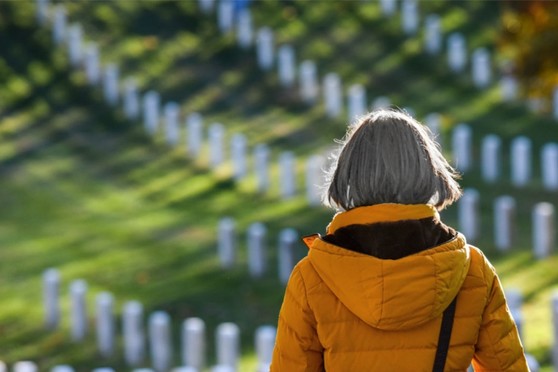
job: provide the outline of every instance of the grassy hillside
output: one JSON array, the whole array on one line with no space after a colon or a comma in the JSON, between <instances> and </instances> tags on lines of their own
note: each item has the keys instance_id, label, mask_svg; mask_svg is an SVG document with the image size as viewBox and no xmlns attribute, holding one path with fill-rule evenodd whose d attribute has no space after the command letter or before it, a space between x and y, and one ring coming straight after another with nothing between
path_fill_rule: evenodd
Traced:
<instances>
[{"instance_id":1,"label":"grassy hillside","mask_svg":"<svg viewBox=\"0 0 558 372\"><path fill-rule=\"evenodd\" d=\"M169 149L160 135L155 138L147 137L140 122L127 122L120 111L105 106L98 89L87 88L83 72L69 69L65 49L53 46L49 31L35 25L33 2L0 4L0 206L0 358L9 363L26 358L39 362L43 369L66 362L82 370L105 364L123 370L122 353L107 361L97 360L93 333L84 345L69 342L67 287L72 279L83 278L89 282L91 315L95 293L107 290L115 295L119 312L123 302L135 298L144 304L147 312L166 309L173 317L176 341L181 320L196 315L207 321L211 357L214 329L219 322L234 321L241 327L243 346L242 371L253 369L253 331L260 324L275 324L283 293L274 265L277 234L284 227L294 227L302 234L322 232L332 213L324 209L308 207L303 194L285 202L279 199L277 180L266 195L256 194L253 174L239 184L233 182L229 163L212 173L207 168L207 148L198 160L185 157L184 145ZM183 117L190 112L201 112L205 125L218 121L225 125L228 139L236 131L247 135L250 146L264 142L270 145L275 160L280 151L294 151L298 160L298 183L302 190L305 157L325 151L344 133L346 119L326 119L321 103L309 108L298 101L296 90L280 89L275 72L265 73L257 68L254 51L237 49L233 35L222 36L215 26L215 17L201 15L195 2L125 2L65 2L71 21L81 22L87 40L98 42L104 62L118 62L124 77L135 76L142 90L157 89L164 100L179 102ZM532 115L520 104L500 104L496 84L485 91L474 89L468 76L455 76L446 69L445 58L428 56L421 51L422 37L406 38L400 30L399 16L384 20L376 2L291 2L257 1L252 6L254 24L273 27L278 44L293 43L299 61L308 58L317 61L320 77L331 70L341 74L345 87L353 83L365 84L369 99L388 95L394 104L412 108L420 118L433 111L443 114L443 141L449 144L449 134L455 123L468 122L474 129L476 150L483 135L493 132L502 136L507 149L509 140L520 133L531 137L536 151L546 142L558 140L553 121ZM495 263L505 287L518 287L525 296L524 343L541 363L550 364L550 295L558 282L555 257L539 262L531 258L530 208L541 200L558 205L557 194L543 191L538 178L523 189L514 189L505 178L492 186L482 182L478 166L463 177L463 185L481 190L482 237L477 243ZM492 2L420 2L422 14L440 13L445 34L458 30L467 34L470 48L485 45L493 49L497 38L499 5ZM518 242L512 253L497 253L492 242L492 203L496 195L510 194L518 199ZM40 274L48 267L58 267L62 273L65 317L61 330L50 333L42 329ZM262 280L249 279L245 266L245 228L257 220L267 224L271 272ZM216 258L216 225L223 215L236 218L239 233L240 263L233 271L221 271ZM456 225L455 206L443 213L449 223Z\"/></svg>"}]
</instances>

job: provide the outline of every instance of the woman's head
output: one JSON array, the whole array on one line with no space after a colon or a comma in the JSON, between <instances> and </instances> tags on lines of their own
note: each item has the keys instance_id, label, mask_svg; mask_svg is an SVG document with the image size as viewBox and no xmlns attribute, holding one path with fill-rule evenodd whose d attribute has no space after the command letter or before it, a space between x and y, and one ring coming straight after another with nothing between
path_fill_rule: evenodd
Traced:
<instances>
[{"instance_id":1,"label":"woman's head","mask_svg":"<svg viewBox=\"0 0 558 372\"><path fill-rule=\"evenodd\" d=\"M326 205L347 210L357 207L385 203L418 204L431 204L441 209L457 200L462 194L457 180L458 176L454 169L450 166L443 156L429 129L404 112L392 110L377 110L363 117L354 125L350 127L345 138L341 143L340 151L336 154L332 167L328 174L324 201Z\"/></svg>"}]
</instances>

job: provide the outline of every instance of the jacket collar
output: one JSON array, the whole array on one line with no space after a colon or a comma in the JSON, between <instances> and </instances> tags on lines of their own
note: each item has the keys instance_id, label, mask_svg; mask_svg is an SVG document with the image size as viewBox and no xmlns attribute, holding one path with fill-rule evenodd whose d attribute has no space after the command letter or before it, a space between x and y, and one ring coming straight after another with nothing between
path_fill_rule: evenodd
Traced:
<instances>
[{"instance_id":1,"label":"jacket collar","mask_svg":"<svg viewBox=\"0 0 558 372\"><path fill-rule=\"evenodd\" d=\"M387 203L368 206L360 207L336 214L327 228L327 234L331 234L340 228L357 224L361 225L382 222L393 222L405 220L413 220L427 218L433 218L439 221L439 214L435 207L427 204L404 204Z\"/></svg>"}]
</instances>

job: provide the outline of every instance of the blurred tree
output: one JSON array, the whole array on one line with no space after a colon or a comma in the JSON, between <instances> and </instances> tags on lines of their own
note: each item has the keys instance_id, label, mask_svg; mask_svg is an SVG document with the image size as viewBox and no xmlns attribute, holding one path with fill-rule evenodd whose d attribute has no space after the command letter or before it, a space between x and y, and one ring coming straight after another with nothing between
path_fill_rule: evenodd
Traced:
<instances>
[{"instance_id":1,"label":"blurred tree","mask_svg":"<svg viewBox=\"0 0 558 372\"><path fill-rule=\"evenodd\" d=\"M500 45L500 49L505 60L509 62L503 66L505 73L513 73L519 80L525 96L530 99L547 102L558 82L558 1L538 0L532 0L518 1L508 0L503 3L502 22L503 30ZM547 105L543 103L542 109L548 109Z\"/></svg>"}]
</instances>

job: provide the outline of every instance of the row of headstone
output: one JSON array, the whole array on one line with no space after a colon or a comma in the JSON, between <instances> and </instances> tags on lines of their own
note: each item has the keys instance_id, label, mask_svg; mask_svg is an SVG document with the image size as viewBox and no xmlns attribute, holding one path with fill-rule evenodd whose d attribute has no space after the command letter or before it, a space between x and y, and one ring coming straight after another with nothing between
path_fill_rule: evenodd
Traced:
<instances>
[{"instance_id":1,"label":"row of headstone","mask_svg":"<svg viewBox=\"0 0 558 372\"><path fill-rule=\"evenodd\" d=\"M144 327L144 308L137 300L124 303L122 315L123 350L126 364L133 367L143 364L146 358L146 346L149 346L151 363L155 371L162 372L167 371L171 368L173 359L173 348L170 316L166 312L157 311L149 315L147 333ZM102 292L97 295L95 302L95 324L97 349L101 357L110 358L115 353L117 332L114 299L111 293ZM206 340L205 335L205 324L201 318L188 318L183 322L181 334L181 360L183 365L200 370L205 367ZM240 329L233 323L223 323L216 328L216 338L217 364L237 370L240 350ZM70 284L72 341L81 341L86 337L88 319L86 298L87 288L85 281L77 280ZM43 285L45 317L45 325L50 329L58 328L60 320L60 275L56 269L47 269L43 275ZM253 275L259 276L265 272L265 227L261 224L253 224L250 231L249 250L251 258L250 269ZM275 340L275 328L271 326L262 326L256 330L256 350L259 364L264 367L269 365ZM281 234L290 236L290 240L283 238L280 244L287 245L281 254L291 249L297 237L295 232L287 230Z\"/></svg>"},{"instance_id":2,"label":"row of headstone","mask_svg":"<svg viewBox=\"0 0 558 372\"><path fill-rule=\"evenodd\" d=\"M246 236L246 244L248 256L248 266L249 272L252 277L261 277L268 271L268 246L267 229L262 223L257 222L249 225ZM221 267L228 269L233 268L237 263L237 256L238 242L236 224L232 218L228 217L224 217L219 222L217 236L217 250ZM297 232L293 228L288 228L281 231L278 238L278 267L279 279L281 283L286 284L296 261L296 249L298 238Z\"/></svg>"},{"instance_id":3,"label":"row of headstone","mask_svg":"<svg viewBox=\"0 0 558 372\"><path fill-rule=\"evenodd\" d=\"M510 164L511 182L515 187L525 187L532 179L532 144L530 139L524 136L518 136L510 142ZM501 171L503 167L502 152L502 140L497 135L491 134L484 137L481 144L481 172L483 179L487 182L494 182L501 178ZM465 174L473 167L473 159L472 130L467 124L458 124L452 134L453 161L457 169ZM550 143L543 146L541 150L541 166L542 184L545 189L553 191L558 190L558 144Z\"/></svg>"},{"instance_id":4,"label":"row of headstone","mask_svg":"<svg viewBox=\"0 0 558 372\"><path fill-rule=\"evenodd\" d=\"M534 205L531 218L532 222L532 246L534 256L538 259L543 259L549 256L555 250L555 237L556 233L555 224L555 209L552 204L545 202L541 202ZM493 208L494 234L494 241L496 248L502 251L508 251L513 245L516 228L517 205L514 199L509 196L500 196L494 200ZM480 196L477 190L471 189L465 189L463 195L458 204L458 219L459 229L465 236L469 240L473 242L477 241L481 234L480 229L481 225L480 212Z\"/></svg>"}]
</instances>

